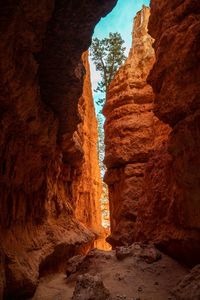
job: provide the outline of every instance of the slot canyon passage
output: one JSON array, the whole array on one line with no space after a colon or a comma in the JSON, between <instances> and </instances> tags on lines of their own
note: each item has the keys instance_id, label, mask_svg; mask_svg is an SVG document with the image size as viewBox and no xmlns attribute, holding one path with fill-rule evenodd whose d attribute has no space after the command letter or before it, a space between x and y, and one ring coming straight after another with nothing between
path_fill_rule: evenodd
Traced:
<instances>
[{"instance_id":1,"label":"slot canyon passage","mask_svg":"<svg viewBox=\"0 0 200 300\"><path fill-rule=\"evenodd\" d=\"M109 190L111 233L107 239L114 249L107 251L96 249L105 247L105 232L101 225L101 212L99 200L102 187L97 152L97 125L91 89L88 52L94 28L101 18L110 12L116 4L117 0L28 0L9 0L0 2L0 127L0 299L92 300L143 299L156 300L175 299L200 300L200 116L200 0L151 0L150 9L145 6L136 14L132 36L132 46L125 64L119 69L109 87L103 112L105 117L105 162L107 169L104 179Z\"/></svg>"}]
</instances>

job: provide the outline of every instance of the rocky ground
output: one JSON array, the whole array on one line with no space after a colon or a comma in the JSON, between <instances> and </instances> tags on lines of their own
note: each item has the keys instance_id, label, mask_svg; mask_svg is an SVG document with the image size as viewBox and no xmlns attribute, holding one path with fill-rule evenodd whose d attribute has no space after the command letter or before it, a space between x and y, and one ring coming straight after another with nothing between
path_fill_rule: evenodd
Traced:
<instances>
[{"instance_id":1,"label":"rocky ground","mask_svg":"<svg viewBox=\"0 0 200 300\"><path fill-rule=\"evenodd\" d=\"M190 274L188 269L157 250L151 245L147 245L139 243L135 243L129 247L120 247L113 251L106 251L94 249L89 252L87 256L76 256L68 261L66 272L47 276L41 279L35 295L31 300L107 300L166 300L180 299L189 300L196 300L200 299L200 284L199 267L195 267Z\"/></svg>"}]
</instances>

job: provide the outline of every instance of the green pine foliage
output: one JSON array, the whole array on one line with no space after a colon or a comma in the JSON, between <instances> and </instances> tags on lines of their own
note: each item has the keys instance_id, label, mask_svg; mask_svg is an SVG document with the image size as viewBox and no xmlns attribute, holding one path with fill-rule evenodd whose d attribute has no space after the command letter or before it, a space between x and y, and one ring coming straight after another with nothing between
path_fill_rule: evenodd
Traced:
<instances>
[{"instance_id":1,"label":"green pine foliage","mask_svg":"<svg viewBox=\"0 0 200 300\"><path fill-rule=\"evenodd\" d=\"M115 32L116 33L109 33L108 37L101 40L97 38L93 39L91 47L91 51L92 59L96 67L96 70L100 72L102 80L98 83L96 91L97 92L107 93L106 92L110 83L114 77L115 73L125 60L126 58L124 53L126 48L123 47L124 41L119 33Z\"/></svg>"},{"instance_id":2,"label":"green pine foliage","mask_svg":"<svg viewBox=\"0 0 200 300\"><path fill-rule=\"evenodd\" d=\"M98 125L98 152L100 168L102 178L104 175L106 170L106 166L104 164L105 147L104 140L104 131L103 127L104 123L104 118L102 114L102 109L104 105L108 88L115 74L119 68L124 62L126 58L124 53L126 48L123 46L124 42L121 36L118 32L113 33L109 33L108 37L101 40L94 38L91 45L90 52L97 71L100 71L101 79L98 83L97 88L94 92L100 92L103 97L97 100L96 103L100 109L100 111L97 115ZM107 185L103 182L103 189L101 199L101 204L108 201L108 192Z\"/></svg>"},{"instance_id":3,"label":"green pine foliage","mask_svg":"<svg viewBox=\"0 0 200 300\"><path fill-rule=\"evenodd\" d=\"M94 91L102 93L103 97L97 100L96 103L100 108L100 112L97 116L98 122L98 133L99 137L98 144L98 149L99 159L102 177L105 172L105 166L103 162L104 158L105 149L104 140L104 135L103 124L104 122L102 114L102 109L105 102L107 90L110 83L114 77L115 74L119 68L124 62L126 58L124 53L126 48L123 46L124 42L119 32L114 33L109 33L109 36L101 40L97 38L93 39L90 49L91 56L94 63L96 67L96 70L100 72L101 78L102 79L98 82L97 89Z\"/></svg>"}]
</instances>

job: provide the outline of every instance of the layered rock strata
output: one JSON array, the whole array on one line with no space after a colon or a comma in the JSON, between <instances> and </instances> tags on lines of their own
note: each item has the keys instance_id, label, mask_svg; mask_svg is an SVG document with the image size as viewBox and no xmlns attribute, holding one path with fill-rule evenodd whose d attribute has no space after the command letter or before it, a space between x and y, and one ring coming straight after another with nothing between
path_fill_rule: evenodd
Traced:
<instances>
[{"instance_id":1,"label":"layered rock strata","mask_svg":"<svg viewBox=\"0 0 200 300\"><path fill-rule=\"evenodd\" d=\"M200 162L199 158L200 148L199 140L200 128L200 72L199 61L200 5L199 1L164 1L156 0L151 2L151 14L149 26L150 33L155 40L154 44L156 59L155 64L148 67L148 59L142 60L139 65L132 65L132 77L135 74L139 96L131 96L128 71L130 67L126 64L119 71L110 87L106 106L104 111L107 118L105 127L106 133L106 161L108 168L108 172L105 178L110 188L112 234L110 238L111 245L130 243L132 239L142 241L152 241L165 252L189 265L194 265L199 262L200 244L200 206L199 202L200 188ZM144 92L144 88L139 87L141 81L146 78L152 66L153 66L147 81L152 85L155 96L154 104L152 90L150 96L148 113L151 112L150 120L156 120L156 125L149 123L144 130L147 120L147 113L139 120L137 108L134 115L130 104L134 97L142 103L141 108L148 105L140 100L147 101L149 93ZM133 61L142 53L148 53L148 49L142 48L136 39L134 45L137 50L134 54ZM143 64L145 61L146 71L145 76L139 76L138 72ZM170 125L172 129L171 134L165 125L161 125L161 121ZM135 23L141 29L139 14L138 19ZM124 115L126 106L126 113L130 118ZM149 147L146 141L151 141Z\"/></svg>"},{"instance_id":2,"label":"layered rock strata","mask_svg":"<svg viewBox=\"0 0 200 300\"><path fill-rule=\"evenodd\" d=\"M1 164L0 183L1 194L0 209L0 242L2 250L0 254L0 289L9 299L26 297L33 293L37 284L39 274L56 267L64 260L78 251L85 251L83 245L90 247L94 235L74 217L75 205L72 190L72 183L83 160L84 154L77 131L77 123L81 121L78 111L78 103L81 95L84 72L80 55L88 48L94 25L116 2L115 0L71 1L46 0L38 1L1 1L0 8L0 159ZM153 189L150 181L148 200L145 204L149 213L138 212L138 239L146 240L151 238L167 252L190 263L199 262L199 207L199 172L200 168L199 157L199 109L200 89L199 62L200 2L196 0L151 0L152 11L149 30L155 40L156 63L149 79L155 93L156 116L174 127L166 149L158 150L166 154L166 160L161 159L163 177L159 177L158 173L151 174L151 168L147 169L146 176L158 186ZM121 166L123 173L124 161L119 154L120 160L111 160L109 171ZM131 171L136 159L131 159ZM149 97L135 97L140 101ZM136 217L131 215L127 217L132 220ZM144 136L142 143L146 140Z\"/></svg>"},{"instance_id":3,"label":"layered rock strata","mask_svg":"<svg viewBox=\"0 0 200 300\"><path fill-rule=\"evenodd\" d=\"M193 265L200 262L200 159L199 155L200 151L200 54L199 50L200 38L200 2L188 0L176 1L158 1L151 2L151 14L149 26L150 33L155 39L156 62L151 72L148 80L153 87L155 94L155 114L162 120L171 125L173 129L166 146L154 153L148 165L145 180L145 194L142 198L140 204L141 210L138 214L137 239L146 240L151 239L165 251L176 258L188 264Z\"/></svg>"},{"instance_id":4,"label":"layered rock strata","mask_svg":"<svg viewBox=\"0 0 200 300\"><path fill-rule=\"evenodd\" d=\"M120 68L109 87L105 106L103 111L106 118L105 127L105 163L108 169L105 176L105 180L109 187L109 194L111 221L111 234L108 240L114 247L118 245L129 244L133 242L135 230L135 223L137 218L138 202L143 192L144 178L144 174L146 166L152 151L167 139L170 129L168 126L159 121L152 111L153 107L154 95L151 87L146 81L148 75L155 61L155 55L152 46L153 40L148 33L147 27L150 11L148 7L143 6L142 10L138 12L134 20L134 25L132 41L132 47L127 60L124 65Z\"/></svg>"},{"instance_id":5,"label":"layered rock strata","mask_svg":"<svg viewBox=\"0 0 200 300\"><path fill-rule=\"evenodd\" d=\"M38 282L38 277L47 271L51 271L60 265L70 256L79 251L86 251L94 239L94 234L78 221L75 215L76 200L73 195L73 184L77 177L77 173L83 163L84 153L81 140L77 132L77 124L81 121L78 105L82 90L84 70L80 55L88 48L94 26L115 4L116 0L104 1L60 1L56 0L28 1L11 1L3 1L0 5L0 113L1 120L0 127L0 160L1 164L0 183L1 194L0 209L0 235L3 258L1 263L2 275L6 280L3 288L5 296L10 299L18 299L32 295Z\"/></svg>"}]
</instances>

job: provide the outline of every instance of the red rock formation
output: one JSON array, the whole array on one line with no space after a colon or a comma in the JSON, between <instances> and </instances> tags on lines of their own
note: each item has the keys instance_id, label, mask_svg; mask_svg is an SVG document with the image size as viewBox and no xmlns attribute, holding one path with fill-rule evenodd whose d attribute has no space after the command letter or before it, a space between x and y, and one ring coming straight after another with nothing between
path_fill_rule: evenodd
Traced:
<instances>
[{"instance_id":1,"label":"red rock formation","mask_svg":"<svg viewBox=\"0 0 200 300\"><path fill-rule=\"evenodd\" d=\"M200 133L200 68L199 59L200 5L199 1L184 0L180 1L169 1L153 0L151 4L150 32L155 40L156 62L148 79L155 92L155 106L154 111L157 117L172 126L173 130L166 142L162 144L162 134L152 133L153 128L160 129L159 120L155 126L146 120L157 120L150 113L152 107L149 103L149 110L145 111L144 107L148 104L143 104L142 118L139 118L137 108L130 105L134 98L131 94L128 71L130 67L126 64L120 70L110 87L105 112L107 117L106 132L107 155L106 160L109 169L106 178L110 188L112 236L110 240L112 244L130 243L131 239L146 241L152 241L169 254L189 264L199 263L200 243L200 207L199 203L200 187L200 161L199 157L200 149L199 137ZM136 83L146 80L150 68L146 70L145 76L139 76L138 72L143 64L148 67L148 59L131 68L137 77ZM152 93L146 93L141 87L136 95L136 99L149 99L148 103L153 101ZM137 50L134 54L136 59L143 51L143 56L147 49L141 47L136 39L134 45ZM131 160L131 167L126 171L127 165ZM132 199L137 199L135 205ZM147 126L148 132L143 129ZM169 135L165 132L165 138ZM139 20L135 23L139 25ZM137 161L139 165L134 165Z\"/></svg>"},{"instance_id":2,"label":"red rock formation","mask_svg":"<svg viewBox=\"0 0 200 300\"><path fill-rule=\"evenodd\" d=\"M84 153L82 165L77 168L75 177L73 178L72 189L73 198L76 203L75 215L82 223L94 233L97 239L94 243L94 247L107 250L110 249L110 245L106 243L105 239L109 233L106 229L102 227L102 220L100 200L102 192L102 180L100 176L100 171L97 150L97 141L98 137L97 122L94 106L90 76L90 68L88 60L88 54L86 51L82 56L83 61L86 71L85 80L84 78L83 94L79 101L79 111L82 121L78 126L77 134L81 140L83 152Z\"/></svg>"},{"instance_id":3,"label":"red rock formation","mask_svg":"<svg viewBox=\"0 0 200 300\"><path fill-rule=\"evenodd\" d=\"M73 183L73 197L76 202L76 209L75 213L77 218L84 224L89 228L96 232L100 234L101 228L101 214L100 201L102 189L102 184L100 174L100 170L98 161L97 146L98 135L97 126L97 122L95 112L91 86L90 73L90 68L88 60L88 54L89 53L85 52L82 57L86 72L83 89L83 94L79 101L79 110L82 120L82 121L78 126L78 131L80 136L83 143L82 147L84 154L84 161L78 170L77 178Z\"/></svg>"},{"instance_id":4,"label":"red rock formation","mask_svg":"<svg viewBox=\"0 0 200 300\"><path fill-rule=\"evenodd\" d=\"M113 246L132 243L134 239L134 226L137 216L138 201L143 191L144 173L146 165L152 150L156 148L163 140L167 138L169 131L169 127L161 123L152 113L154 97L151 86L147 84L146 79L154 63L154 51L152 47L153 39L148 35L147 30L148 21L150 12L149 8L144 6L140 12L135 16L134 25L132 47L128 58L124 66L122 66L116 75L109 88L106 103L104 109L104 113L106 118L105 129L105 139L106 151L105 162L108 169L105 180L109 187L109 191L111 218L111 236L107 239Z\"/></svg>"},{"instance_id":5,"label":"red rock formation","mask_svg":"<svg viewBox=\"0 0 200 300\"><path fill-rule=\"evenodd\" d=\"M82 91L83 72L81 54L88 48L94 25L116 2L115 0L71 1L45 0L37 1L9 0L0 2L0 160L1 165L0 182L0 244L2 249L0 264L1 292L5 287L5 294L10 299L30 296L34 292L39 275L62 264L64 260L78 251L85 251L84 247L89 246L94 238L93 234L75 218L74 212L76 204L73 195L73 183L77 176L77 172L83 161L84 154L81 140L77 132L77 125L81 120L78 111L78 104ZM199 0L151 0L152 16L150 22L150 32L155 39L156 63L149 79L156 95L156 113L158 117L174 127L168 145L168 151L160 149L155 155L163 152L160 164L164 164L159 178L148 166L146 181L150 173L151 180L157 184L157 188L149 190L148 199L152 199L152 203L147 202L149 214L140 214L137 221L143 226L138 228L139 238L147 239L146 233L169 253L191 263L199 260L199 169L199 133L200 129L199 114L199 22L200 4ZM154 142L149 140L149 136L155 137L153 122L152 105L152 90L146 83L147 70L141 66L142 85L136 77L131 83L136 98L130 97L125 93L123 108L118 100L107 106L107 114L114 110L107 123L112 122L122 113L126 118L132 108L135 118L123 120L121 128L116 125L116 131L123 129L120 139L113 139L113 149L119 141L121 149L111 152L117 157L108 159L109 173L113 169L111 178L113 191L116 195L117 186L115 182L119 181L123 189L123 180L126 180L127 186L122 194L129 199L135 190L131 190L129 181L137 180L138 188L143 165L148 159L148 151L153 149ZM136 123L136 113L139 119L141 115L147 116L142 124L143 130L135 132L135 139L131 139L129 131L133 132ZM133 225L136 212L126 217L127 223ZM161 217L160 198L166 209L163 213L167 221ZM119 172L114 171L120 167L127 177L119 178ZM134 141L142 142L142 152ZM153 156L150 162L153 166L157 163ZM146 57L145 66L149 59L152 64L152 57ZM173 230L169 230L169 220ZM140 108L141 113L133 109ZM121 82L120 86L128 84ZM167 227L162 231L157 229ZM158 239L161 232L162 238Z\"/></svg>"},{"instance_id":6,"label":"red rock formation","mask_svg":"<svg viewBox=\"0 0 200 300\"><path fill-rule=\"evenodd\" d=\"M200 262L200 165L200 144L199 140L200 134L200 56L199 48L200 40L200 2L188 0L178 1L158 1L152 1L152 14L149 25L150 33L155 39L156 63L150 75L149 80L153 87L155 94L155 113L159 118L173 126L173 130L165 147L154 153L149 163L145 179L145 193L140 203L141 211L138 211L137 238L141 240L152 240L169 254L189 264L195 264Z\"/></svg>"},{"instance_id":7,"label":"red rock formation","mask_svg":"<svg viewBox=\"0 0 200 300\"><path fill-rule=\"evenodd\" d=\"M28 1L11 1L3 1L0 6L0 114L1 118L0 129L0 160L1 164L0 183L1 194L0 209L0 243L3 249L6 280L5 294L9 299L29 296L34 292L39 276L49 269L59 266L64 260L78 251L84 251L84 247L90 246L95 236L76 219L74 214L75 202L72 190L72 183L76 178L77 171L83 162L84 153L81 140L76 133L77 124L81 121L78 111L78 100L81 96L84 71L81 60L81 54L88 48L93 28L100 18L107 13L116 2L115 0L105 1L60 1L56 0Z\"/></svg>"}]
</instances>

